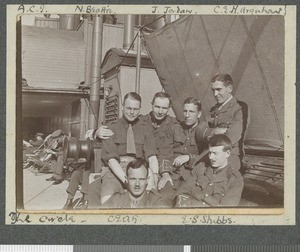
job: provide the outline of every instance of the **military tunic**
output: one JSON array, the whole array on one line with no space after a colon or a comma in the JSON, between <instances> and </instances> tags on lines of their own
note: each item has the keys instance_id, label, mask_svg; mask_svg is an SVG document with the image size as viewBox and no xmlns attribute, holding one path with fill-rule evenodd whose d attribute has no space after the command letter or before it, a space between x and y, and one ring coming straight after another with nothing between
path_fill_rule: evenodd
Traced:
<instances>
[{"instance_id":1,"label":"military tunic","mask_svg":"<svg viewBox=\"0 0 300 252\"><path fill-rule=\"evenodd\" d=\"M207 122L207 126L202 128L197 133L198 141L200 142L207 143L207 138L213 135L213 130L216 128L226 128L227 130L225 134L232 142L232 149L230 159L230 163L235 170L240 170L241 165L241 161L244 154L243 149L243 139L242 139L244 127L243 117L243 113L242 108L233 96L227 103L223 105L217 104L211 108L210 113L210 117Z\"/></svg>"},{"instance_id":2,"label":"military tunic","mask_svg":"<svg viewBox=\"0 0 300 252\"><path fill-rule=\"evenodd\" d=\"M203 134L205 138L209 137L212 133L213 129L218 128L228 128L225 134L231 141L233 146L231 154L240 155L240 150L238 144L242 137L243 129L243 116L242 109L238 102L235 98L230 99L224 106L217 104L211 108L210 113L210 118L208 121L208 128L204 129Z\"/></svg>"},{"instance_id":3,"label":"military tunic","mask_svg":"<svg viewBox=\"0 0 300 252\"><path fill-rule=\"evenodd\" d=\"M139 117L146 122L146 123L151 129L153 133L155 141L155 143L157 151L159 164L161 164L164 160L168 160L172 162L174 158L173 150L174 134L173 129L176 125L180 125L176 118L174 118L168 115L165 117L160 125L157 125L154 118L152 114L152 112L149 113L149 115Z\"/></svg>"},{"instance_id":4,"label":"military tunic","mask_svg":"<svg viewBox=\"0 0 300 252\"><path fill-rule=\"evenodd\" d=\"M240 172L234 169L229 165L222 169L214 169L209 165L205 163L201 162L193 169L193 174L194 176L184 183L181 186L178 190L176 200L176 207L202 207L229 206L238 206L240 201L242 192L244 185L243 178L240 173Z\"/></svg>"},{"instance_id":5,"label":"military tunic","mask_svg":"<svg viewBox=\"0 0 300 252\"><path fill-rule=\"evenodd\" d=\"M164 200L159 193L155 190L151 190L149 191L145 191L144 196L143 194L142 198L137 201L132 201L128 191L124 192L118 192L116 193L101 206L101 208L160 208L167 207L167 205Z\"/></svg>"},{"instance_id":6,"label":"military tunic","mask_svg":"<svg viewBox=\"0 0 300 252\"><path fill-rule=\"evenodd\" d=\"M201 116L198 123L195 127L189 128L183 123L179 124L178 123L173 125L171 135L172 133L173 143L172 142L173 150L173 156L170 163L165 160L161 167L161 173L167 172L171 174L172 178L176 180L182 176L188 176L189 172L185 170L192 170L191 164L194 164L194 160L196 160L198 156L203 150L203 146L197 145L195 138L195 133L200 129L204 128L206 124L204 120ZM190 159L188 163L183 166L179 168L175 168L172 164L175 159L181 155L189 155Z\"/></svg>"}]
</instances>

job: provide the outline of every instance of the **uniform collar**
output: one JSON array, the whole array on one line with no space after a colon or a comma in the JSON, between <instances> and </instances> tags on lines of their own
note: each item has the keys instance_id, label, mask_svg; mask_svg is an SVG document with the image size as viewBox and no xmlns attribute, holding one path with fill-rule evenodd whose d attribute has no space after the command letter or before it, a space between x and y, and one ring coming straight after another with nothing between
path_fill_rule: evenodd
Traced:
<instances>
[{"instance_id":1,"label":"uniform collar","mask_svg":"<svg viewBox=\"0 0 300 252\"><path fill-rule=\"evenodd\" d=\"M183 120L181 123L182 128L186 131L191 132L195 131L197 127L198 126L200 121L199 120L201 117L198 119L197 123L196 123L191 127L187 126Z\"/></svg>"},{"instance_id":2,"label":"uniform collar","mask_svg":"<svg viewBox=\"0 0 300 252\"><path fill-rule=\"evenodd\" d=\"M218 109L221 110L227 103L233 99L233 98L232 94L227 100L220 105Z\"/></svg>"},{"instance_id":3,"label":"uniform collar","mask_svg":"<svg viewBox=\"0 0 300 252\"><path fill-rule=\"evenodd\" d=\"M206 171L205 173L210 180L213 181L218 182L223 181L228 177L231 175L231 168L229 164L227 166L222 169L217 170L213 169L210 165L208 166Z\"/></svg>"}]
</instances>

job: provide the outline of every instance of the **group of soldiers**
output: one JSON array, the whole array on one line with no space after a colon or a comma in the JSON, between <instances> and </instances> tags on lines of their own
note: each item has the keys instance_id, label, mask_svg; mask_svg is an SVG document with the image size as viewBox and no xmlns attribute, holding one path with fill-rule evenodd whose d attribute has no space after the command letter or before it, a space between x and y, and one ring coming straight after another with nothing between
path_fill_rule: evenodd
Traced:
<instances>
[{"instance_id":1,"label":"group of soldiers","mask_svg":"<svg viewBox=\"0 0 300 252\"><path fill-rule=\"evenodd\" d=\"M239 206L244 183L240 172L243 156L242 145L245 128L243 110L240 104L232 95L234 86L231 76L227 74L220 74L211 79L211 89L216 100L216 105L212 107L208 116L202 115L201 102L193 97L189 97L184 101L183 108L184 121L180 122L167 114L173 103L168 93L160 92L155 94L152 101L152 111L146 115L140 115L142 99L137 93L131 92L125 95L123 102L123 116L116 121L106 126L87 132L87 136L91 139L102 142L102 151L101 156L103 164L101 174L98 179L89 184L88 179L89 172L84 175L85 168L72 177L67 192L69 197L63 209L71 209L78 183L82 183L83 207L92 209L105 208L131 208L194 207Z\"/></svg>"}]
</instances>

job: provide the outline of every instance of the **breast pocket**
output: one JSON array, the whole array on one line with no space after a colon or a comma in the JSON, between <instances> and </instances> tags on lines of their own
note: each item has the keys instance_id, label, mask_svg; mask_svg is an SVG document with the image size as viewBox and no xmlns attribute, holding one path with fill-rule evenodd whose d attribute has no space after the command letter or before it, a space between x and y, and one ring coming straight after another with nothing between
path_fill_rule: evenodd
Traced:
<instances>
[{"instance_id":1,"label":"breast pocket","mask_svg":"<svg viewBox=\"0 0 300 252\"><path fill-rule=\"evenodd\" d=\"M168 129L166 129L164 130L160 132L159 131L158 138L156 135L156 141L157 147L158 147L170 144L171 143L173 143L173 138L171 134L169 133Z\"/></svg>"},{"instance_id":2,"label":"breast pocket","mask_svg":"<svg viewBox=\"0 0 300 252\"><path fill-rule=\"evenodd\" d=\"M220 196L220 197L224 197L225 195L225 187L224 183L220 182L222 183L216 183L213 190L213 194L216 194Z\"/></svg>"},{"instance_id":3,"label":"breast pocket","mask_svg":"<svg viewBox=\"0 0 300 252\"><path fill-rule=\"evenodd\" d=\"M229 126L231 122L232 120L233 122L233 117L232 113L226 112L228 113L223 113L219 114L218 127L223 128L229 128Z\"/></svg>"},{"instance_id":4,"label":"breast pocket","mask_svg":"<svg viewBox=\"0 0 300 252\"><path fill-rule=\"evenodd\" d=\"M114 142L116 146L118 154L124 155L124 153L126 153L127 146L126 141L127 140L123 137L116 137L114 140Z\"/></svg>"}]
</instances>

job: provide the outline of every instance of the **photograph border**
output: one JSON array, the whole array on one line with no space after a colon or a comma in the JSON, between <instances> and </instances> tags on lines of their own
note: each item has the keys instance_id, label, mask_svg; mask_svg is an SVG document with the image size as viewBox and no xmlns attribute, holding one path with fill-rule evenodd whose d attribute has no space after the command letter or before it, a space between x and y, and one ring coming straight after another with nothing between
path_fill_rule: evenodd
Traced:
<instances>
[{"instance_id":1,"label":"photograph border","mask_svg":"<svg viewBox=\"0 0 300 252\"><path fill-rule=\"evenodd\" d=\"M7 90L7 102L6 149L6 165L7 169L6 178L6 224L11 224L15 221L10 214L14 212L20 213L19 221L13 224L46 224L40 221L40 218L46 215L50 217L76 214L77 219L74 223L62 222L58 222L59 216L54 222L46 223L47 225L56 224L102 224L106 225L117 224L163 225L174 225L191 224L201 225L201 223L191 223L193 222L182 223L182 216L189 216L191 218L196 215L214 215L218 218L224 215L233 220L233 224L238 225L295 225L295 178L294 174L286 173L288 167L296 167L295 160L295 152L285 152L285 190L284 205L287 206L282 214L283 209L274 209L273 215L267 215L268 209L203 209L149 210L145 209L133 210L90 210L86 212L78 211L68 211L67 213L63 211L27 211L15 208L16 197L13 197L16 184L14 169L16 157L14 152L16 148L15 144L16 136L14 125L16 121L15 113L16 109L15 98L16 91L15 87L11 87ZM285 48L285 84L285 96L290 98L285 100L285 149L295 149L295 134L296 130L295 125L295 121L296 117L290 115L296 115L295 85L296 81L296 58L294 52L296 45L295 25L296 11L292 6L284 6L288 12L285 18L285 27L286 33ZM16 49L16 44L12 38L16 34L16 30L10 27L15 27L18 5L7 5L7 21L7 83L16 83L15 55L12 54ZM109 5L113 8L115 8L123 14L145 14L151 11L151 5L145 6L131 6ZM112 222L107 219L114 215L125 215L133 216L138 215L141 217L135 224L135 221L121 222ZM213 7L207 5L205 6L191 6L195 14L210 14ZM50 13L61 13L61 6L53 5L45 5L42 7ZM68 5L68 13L73 13L69 10L74 7ZM103 219L96 214L103 214ZM30 218L30 223L23 220ZM24 5L26 9L31 6ZM141 13L141 7L145 8ZM253 215L246 218L245 215ZM87 218L87 213L91 215ZM220 223L211 223L217 225Z\"/></svg>"}]
</instances>

